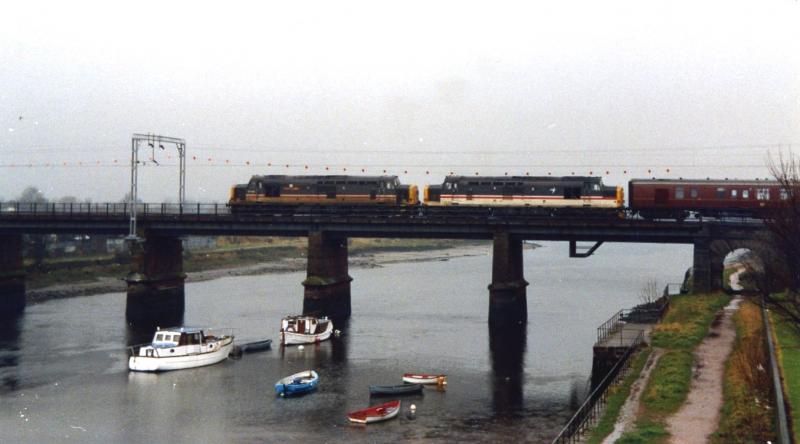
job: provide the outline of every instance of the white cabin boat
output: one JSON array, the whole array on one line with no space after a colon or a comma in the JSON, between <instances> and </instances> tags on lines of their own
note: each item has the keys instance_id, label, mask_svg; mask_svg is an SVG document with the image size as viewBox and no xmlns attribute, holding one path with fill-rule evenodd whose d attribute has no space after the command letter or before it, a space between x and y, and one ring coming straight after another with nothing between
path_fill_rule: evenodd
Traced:
<instances>
[{"instance_id":1,"label":"white cabin boat","mask_svg":"<svg viewBox=\"0 0 800 444\"><path fill-rule=\"evenodd\" d=\"M281 345L292 345L312 343L317 343L329 339L333 331L333 324L331 320L326 317L319 318L309 315L304 315L300 316L288 316L283 318L281 322L280 337Z\"/></svg>"},{"instance_id":2,"label":"white cabin boat","mask_svg":"<svg viewBox=\"0 0 800 444\"><path fill-rule=\"evenodd\" d=\"M215 364L227 358L233 347L233 334L214 335L210 330L186 327L175 327L177 328L158 329L154 335L153 341L149 344L131 347L131 355L129 359L129 369L135 371L156 372L191 368Z\"/></svg>"}]
</instances>

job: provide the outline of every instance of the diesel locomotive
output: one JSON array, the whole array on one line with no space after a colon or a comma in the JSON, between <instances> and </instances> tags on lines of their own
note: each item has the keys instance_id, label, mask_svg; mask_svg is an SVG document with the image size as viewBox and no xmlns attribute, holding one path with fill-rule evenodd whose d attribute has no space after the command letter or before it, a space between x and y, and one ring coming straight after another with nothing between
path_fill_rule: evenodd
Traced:
<instances>
[{"instance_id":1,"label":"diesel locomotive","mask_svg":"<svg viewBox=\"0 0 800 444\"><path fill-rule=\"evenodd\" d=\"M416 185L402 185L397 176L359 176L337 175L258 175L252 177L248 183L236 185L231 189L229 205L233 211L244 211L261 207L265 205L285 204L309 204L340 205L348 204L365 205L419 205L418 192Z\"/></svg>"},{"instance_id":2,"label":"diesel locomotive","mask_svg":"<svg viewBox=\"0 0 800 444\"><path fill-rule=\"evenodd\" d=\"M451 206L499 206L532 207L615 208L621 208L624 204L624 192L623 187L605 186L600 177L577 176L557 177L504 176L490 177L447 176L442 185L433 185L424 187L424 201L426 205Z\"/></svg>"}]
</instances>

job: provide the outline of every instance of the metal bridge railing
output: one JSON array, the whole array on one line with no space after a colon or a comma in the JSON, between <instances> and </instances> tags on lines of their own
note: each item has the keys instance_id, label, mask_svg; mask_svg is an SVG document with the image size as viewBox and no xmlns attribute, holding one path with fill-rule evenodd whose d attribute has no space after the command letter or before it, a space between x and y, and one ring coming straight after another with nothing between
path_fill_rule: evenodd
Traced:
<instances>
[{"instance_id":1,"label":"metal bridge railing","mask_svg":"<svg viewBox=\"0 0 800 444\"><path fill-rule=\"evenodd\" d=\"M0 202L0 215L5 217L22 216L85 216L125 216L129 214L131 208L128 203L39 203L17 202ZM223 203L203 203L181 204L159 203L138 203L136 206L137 214L141 216L156 215L217 215L230 214L229 206Z\"/></svg>"}]
</instances>

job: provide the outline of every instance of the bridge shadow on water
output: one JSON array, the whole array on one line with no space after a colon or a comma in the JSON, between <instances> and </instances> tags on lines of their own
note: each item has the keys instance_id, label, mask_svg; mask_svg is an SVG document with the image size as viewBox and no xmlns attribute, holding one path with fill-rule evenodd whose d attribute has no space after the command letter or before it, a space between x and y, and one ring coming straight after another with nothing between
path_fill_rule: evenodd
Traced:
<instances>
[{"instance_id":1,"label":"bridge shadow on water","mask_svg":"<svg viewBox=\"0 0 800 444\"><path fill-rule=\"evenodd\" d=\"M19 385L18 372L17 368L18 366L20 347L20 334L24 316L23 312L16 312L12 314L7 313L0 317L0 393L4 393L11 392L17 389Z\"/></svg>"},{"instance_id":2,"label":"bridge shadow on water","mask_svg":"<svg viewBox=\"0 0 800 444\"><path fill-rule=\"evenodd\" d=\"M142 344L150 342L157 327L165 328L179 326L183 326L185 309L185 294L182 290L168 293L128 295L126 305L126 341L129 346Z\"/></svg>"},{"instance_id":3,"label":"bridge shadow on water","mask_svg":"<svg viewBox=\"0 0 800 444\"><path fill-rule=\"evenodd\" d=\"M523 393L524 379L524 365L527 340L527 324L517 324L510 326L489 326L489 339L492 374L492 408L496 417L513 417L519 415L524 408L524 397Z\"/></svg>"}]
</instances>

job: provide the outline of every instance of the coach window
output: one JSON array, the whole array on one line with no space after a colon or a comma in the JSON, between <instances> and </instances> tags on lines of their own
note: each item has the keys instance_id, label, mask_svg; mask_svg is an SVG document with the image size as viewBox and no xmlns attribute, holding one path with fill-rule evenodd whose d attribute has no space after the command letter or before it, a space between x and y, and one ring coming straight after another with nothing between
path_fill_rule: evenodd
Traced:
<instances>
[{"instance_id":1,"label":"coach window","mask_svg":"<svg viewBox=\"0 0 800 444\"><path fill-rule=\"evenodd\" d=\"M725 197L725 189L724 187L720 187L715 191L717 191L716 194L718 199L724 199Z\"/></svg>"},{"instance_id":2,"label":"coach window","mask_svg":"<svg viewBox=\"0 0 800 444\"><path fill-rule=\"evenodd\" d=\"M783 200L788 200L788 193L786 189L781 189L780 192L780 199Z\"/></svg>"},{"instance_id":3,"label":"coach window","mask_svg":"<svg viewBox=\"0 0 800 444\"><path fill-rule=\"evenodd\" d=\"M675 199L684 199L685 195L684 194L684 188L682 187L676 187L675 190Z\"/></svg>"},{"instance_id":4,"label":"coach window","mask_svg":"<svg viewBox=\"0 0 800 444\"><path fill-rule=\"evenodd\" d=\"M698 196L698 190L696 189L692 189L691 188L690 193L691 198L696 199Z\"/></svg>"},{"instance_id":5,"label":"coach window","mask_svg":"<svg viewBox=\"0 0 800 444\"><path fill-rule=\"evenodd\" d=\"M737 191L736 189L732 189L731 192L731 198L735 199L736 197L737 199Z\"/></svg>"},{"instance_id":6,"label":"coach window","mask_svg":"<svg viewBox=\"0 0 800 444\"><path fill-rule=\"evenodd\" d=\"M749 199L749 191L748 189L744 189L743 191L742 189L742 198L745 199Z\"/></svg>"},{"instance_id":7,"label":"coach window","mask_svg":"<svg viewBox=\"0 0 800 444\"><path fill-rule=\"evenodd\" d=\"M769 189L765 188L759 188L761 189L757 189L756 195L756 199L759 200L769 200L770 196Z\"/></svg>"}]
</instances>

